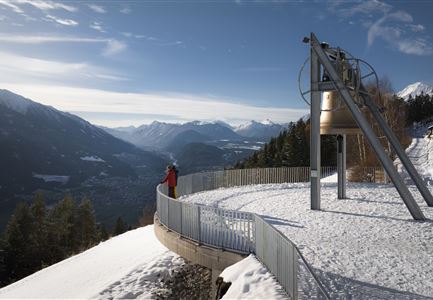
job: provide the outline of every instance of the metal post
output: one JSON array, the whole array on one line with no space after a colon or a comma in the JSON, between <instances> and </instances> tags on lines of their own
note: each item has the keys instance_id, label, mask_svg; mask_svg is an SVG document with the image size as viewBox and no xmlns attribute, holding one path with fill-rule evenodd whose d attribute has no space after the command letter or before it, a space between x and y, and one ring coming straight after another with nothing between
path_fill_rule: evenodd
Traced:
<instances>
[{"instance_id":1,"label":"metal post","mask_svg":"<svg viewBox=\"0 0 433 300\"><path fill-rule=\"evenodd\" d=\"M345 199L346 197L346 135L338 135L337 138L337 161L338 195L338 199Z\"/></svg>"},{"instance_id":2,"label":"metal post","mask_svg":"<svg viewBox=\"0 0 433 300\"><path fill-rule=\"evenodd\" d=\"M378 158L381 162L408 209L415 220L426 220L421 210L400 176L394 167L392 162L385 152L378 138L373 131L368 122L362 114L355 103L347 88L332 65L328 57L321 47L315 35L312 32L311 37L311 44L313 52L315 52L320 62L327 72L334 83L342 98L352 114L359 127L360 127L370 143Z\"/></svg>"},{"instance_id":3,"label":"metal post","mask_svg":"<svg viewBox=\"0 0 433 300\"><path fill-rule=\"evenodd\" d=\"M310 63L311 71L311 95L310 118L310 164L311 202L311 210L320 210L320 171L321 167L320 146L320 123L321 101L321 93L318 86L320 79L320 64L316 53L311 48L311 65Z\"/></svg>"},{"instance_id":4,"label":"metal post","mask_svg":"<svg viewBox=\"0 0 433 300\"><path fill-rule=\"evenodd\" d=\"M404 150L401 146L397 138L387 125L386 122L380 113L376 105L371 99L371 98L364 94L361 94L367 106L375 119L378 123L384 133L393 147L400 160L416 185L428 206L433 207L433 198L430 192L423 181L410 160L407 156Z\"/></svg>"}]
</instances>

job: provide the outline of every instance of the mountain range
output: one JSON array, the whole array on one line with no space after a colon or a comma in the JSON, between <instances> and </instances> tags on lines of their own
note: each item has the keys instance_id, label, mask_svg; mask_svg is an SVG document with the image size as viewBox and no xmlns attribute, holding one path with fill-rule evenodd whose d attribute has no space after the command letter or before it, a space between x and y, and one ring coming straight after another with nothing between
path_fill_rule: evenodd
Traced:
<instances>
[{"instance_id":1,"label":"mountain range","mask_svg":"<svg viewBox=\"0 0 433 300\"><path fill-rule=\"evenodd\" d=\"M145 149L162 149L169 150L174 147L182 146L192 142L214 142L219 140L240 141L251 138L255 141L267 141L272 137L276 136L284 129L285 125L277 124L267 120L262 122L251 121L245 124L237 126L233 126L221 121L210 122L194 121L182 124L172 123L165 123L156 121L147 125L142 125L137 128L133 127L109 128L101 127L112 135Z\"/></svg>"},{"instance_id":2,"label":"mountain range","mask_svg":"<svg viewBox=\"0 0 433 300\"><path fill-rule=\"evenodd\" d=\"M176 162L182 171L188 173L212 169L221 169L228 165L233 165L238 161L251 155L255 150L259 150L265 142L269 141L273 137L278 135L285 127L286 125L276 124L268 120L261 122L253 121L237 126L232 126L222 121L206 122L198 121L194 121L182 124L164 123L156 121L150 124L140 126L137 128L132 127L114 128L102 128L109 133L118 138L131 143L143 149L162 152L166 152L172 161Z\"/></svg>"},{"instance_id":3,"label":"mountain range","mask_svg":"<svg viewBox=\"0 0 433 300\"><path fill-rule=\"evenodd\" d=\"M409 85L405 88L396 94L398 97L402 98L406 101L411 97L413 98L418 95L423 94L433 95L433 86L420 82L416 82L414 83Z\"/></svg>"},{"instance_id":4,"label":"mountain range","mask_svg":"<svg viewBox=\"0 0 433 300\"><path fill-rule=\"evenodd\" d=\"M156 154L143 150L131 144L116 138L101 129L78 117L35 102L6 90L0 90L0 177L0 228L4 221L4 214L10 214L17 201L29 200L34 192L42 190L47 200L57 201L66 194L76 195L79 199L85 196L91 196L94 201L107 204L113 201L136 201L143 196L144 177L150 178L156 174L161 174L166 162ZM141 181L141 194L134 195L121 190L129 188L134 191L133 184L127 184ZM125 187L115 187L116 180L123 183ZM148 196L150 198L153 192L153 187ZM109 190L115 190L110 197Z\"/></svg>"}]
</instances>

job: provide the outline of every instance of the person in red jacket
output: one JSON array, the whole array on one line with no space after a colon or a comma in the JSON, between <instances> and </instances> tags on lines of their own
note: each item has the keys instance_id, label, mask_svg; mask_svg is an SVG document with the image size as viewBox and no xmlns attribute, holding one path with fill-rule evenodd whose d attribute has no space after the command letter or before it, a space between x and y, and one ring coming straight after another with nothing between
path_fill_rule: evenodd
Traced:
<instances>
[{"instance_id":1,"label":"person in red jacket","mask_svg":"<svg viewBox=\"0 0 433 300\"><path fill-rule=\"evenodd\" d=\"M168 189L168 196L171 198L176 198L175 192L175 188L177 184L176 179L176 174L174 169L173 166L169 165L167 168L167 174L165 178L161 181L161 184L166 183L167 183Z\"/></svg>"}]
</instances>

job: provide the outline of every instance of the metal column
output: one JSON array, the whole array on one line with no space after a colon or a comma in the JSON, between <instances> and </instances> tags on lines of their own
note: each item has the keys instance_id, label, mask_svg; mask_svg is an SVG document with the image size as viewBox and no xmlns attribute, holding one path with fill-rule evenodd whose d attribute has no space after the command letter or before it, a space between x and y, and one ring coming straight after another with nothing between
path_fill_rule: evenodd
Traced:
<instances>
[{"instance_id":1,"label":"metal column","mask_svg":"<svg viewBox=\"0 0 433 300\"><path fill-rule=\"evenodd\" d=\"M414 219L419 220L426 220L418 205L398 173L395 169L391 160L386 154L378 138L375 134L367 121L358 108L347 88L339 76L328 57L321 47L315 35L312 32L311 37L311 46L313 51L317 56L321 64L325 69L334 83L342 98L352 114L359 127L360 127L370 143L378 158L384 167L406 206ZM313 106L313 101L310 105Z\"/></svg>"},{"instance_id":2,"label":"metal column","mask_svg":"<svg viewBox=\"0 0 433 300\"><path fill-rule=\"evenodd\" d=\"M319 60L312 48L310 53L311 61L310 65L311 69L311 94L310 117L310 172L311 194L311 210L320 210L320 171L321 167L320 146L320 123L321 101L321 93L318 86L320 79L320 65Z\"/></svg>"},{"instance_id":3,"label":"metal column","mask_svg":"<svg viewBox=\"0 0 433 300\"><path fill-rule=\"evenodd\" d=\"M338 135L337 138L337 166L338 186L338 199L345 199L346 197L346 136L345 134L343 135Z\"/></svg>"}]
</instances>

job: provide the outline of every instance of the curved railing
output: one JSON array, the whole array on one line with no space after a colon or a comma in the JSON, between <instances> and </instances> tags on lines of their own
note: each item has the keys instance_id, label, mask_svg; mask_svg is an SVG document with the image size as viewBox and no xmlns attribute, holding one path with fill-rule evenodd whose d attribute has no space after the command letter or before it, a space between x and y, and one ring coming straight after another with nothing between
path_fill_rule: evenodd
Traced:
<instances>
[{"instance_id":1,"label":"curved railing","mask_svg":"<svg viewBox=\"0 0 433 300\"><path fill-rule=\"evenodd\" d=\"M157 212L160 222L169 229L185 237L202 244L230 251L246 254L253 253L271 272L292 299L304 298L329 299L328 295L315 274L294 243L259 215L253 213L237 211L184 202L167 197L167 186L157 185ZM236 186L256 184L296 182L308 182L310 171L308 167L298 167L296 168L272 168L232 170L198 173L179 177L177 189L179 196L183 196L198 192ZM337 171L334 167L323 167L322 172L322 177L329 176Z\"/></svg>"}]
</instances>

